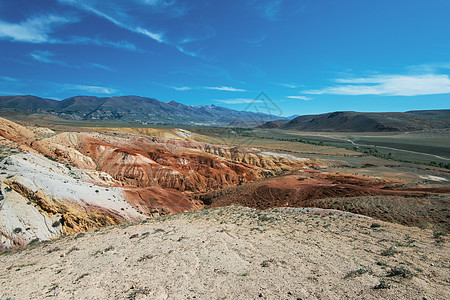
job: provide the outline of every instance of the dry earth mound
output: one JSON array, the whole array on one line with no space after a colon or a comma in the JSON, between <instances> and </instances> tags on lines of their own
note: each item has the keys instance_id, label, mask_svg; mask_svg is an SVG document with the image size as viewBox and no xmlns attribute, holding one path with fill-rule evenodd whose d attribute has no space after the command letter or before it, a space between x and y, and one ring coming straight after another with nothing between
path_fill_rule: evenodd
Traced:
<instances>
[{"instance_id":1,"label":"dry earth mound","mask_svg":"<svg viewBox=\"0 0 450 300\"><path fill-rule=\"evenodd\" d=\"M29 249L0 257L0 298L39 299L50 297L59 299L311 299L450 299L448 266L450 254L446 236L426 230L372 220L328 210L284 208L265 211L236 207L226 207L151 219L140 224L114 226L34 246Z\"/></svg>"}]
</instances>

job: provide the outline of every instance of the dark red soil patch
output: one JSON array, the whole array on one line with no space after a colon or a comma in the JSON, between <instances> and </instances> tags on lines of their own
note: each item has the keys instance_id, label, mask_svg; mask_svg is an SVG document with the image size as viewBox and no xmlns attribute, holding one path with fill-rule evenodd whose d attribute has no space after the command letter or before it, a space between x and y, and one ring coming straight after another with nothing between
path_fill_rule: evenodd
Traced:
<instances>
[{"instance_id":1,"label":"dark red soil patch","mask_svg":"<svg viewBox=\"0 0 450 300\"><path fill-rule=\"evenodd\" d=\"M262 209L266 209L274 207L314 207L330 209L337 209L365 215L388 221L401 223L407 225L434 224L449 230L450 211L447 210L450 203L450 198L447 194L449 190L444 188L410 189L406 190L394 189L391 185L379 181L356 177L335 175L324 173L308 173L302 172L301 175L287 175L230 188L196 196L208 206L213 207L225 206L235 204ZM357 199L365 199L366 202Z\"/></svg>"}]
</instances>

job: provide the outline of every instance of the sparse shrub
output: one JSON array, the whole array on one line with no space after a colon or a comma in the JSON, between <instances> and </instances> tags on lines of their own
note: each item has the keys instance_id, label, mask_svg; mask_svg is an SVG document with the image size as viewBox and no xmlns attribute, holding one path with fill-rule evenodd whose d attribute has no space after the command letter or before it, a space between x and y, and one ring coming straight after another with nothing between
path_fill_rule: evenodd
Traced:
<instances>
[{"instance_id":1,"label":"sparse shrub","mask_svg":"<svg viewBox=\"0 0 450 300\"><path fill-rule=\"evenodd\" d=\"M380 280L379 284L375 285L374 288L375 289L388 289L390 287L389 284L388 285L385 281L381 280Z\"/></svg>"},{"instance_id":2,"label":"sparse shrub","mask_svg":"<svg viewBox=\"0 0 450 300\"><path fill-rule=\"evenodd\" d=\"M32 240L29 242L29 245L34 245L40 242L40 239L38 238L36 238Z\"/></svg>"},{"instance_id":3,"label":"sparse shrub","mask_svg":"<svg viewBox=\"0 0 450 300\"><path fill-rule=\"evenodd\" d=\"M13 229L13 233L17 234L22 232L22 228L18 227L17 227Z\"/></svg>"},{"instance_id":4,"label":"sparse shrub","mask_svg":"<svg viewBox=\"0 0 450 300\"><path fill-rule=\"evenodd\" d=\"M415 275L414 274L414 273L402 266L401 267L397 267L391 268L392 269L388 272L387 276L391 277L396 276L400 276L404 278L410 278Z\"/></svg>"},{"instance_id":5,"label":"sparse shrub","mask_svg":"<svg viewBox=\"0 0 450 300\"><path fill-rule=\"evenodd\" d=\"M433 237L436 239L443 237L441 236L446 236L447 234L447 233L442 231L436 230L434 230L433 233Z\"/></svg>"},{"instance_id":6,"label":"sparse shrub","mask_svg":"<svg viewBox=\"0 0 450 300\"><path fill-rule=\"evenodd\" d=\"M377 223L372 223L370 227L373 228L377 228L381 227L381 225Z\"/></svg>"},{"instance_id":7,"label":"sparse shrub","mask_svg":"<svg viewBox=\"0 0 450 300\"><path fill-rule=\"evenodd\" d=\"M60 226L61 223L60 220L58 220L52 223L52 227L56 227Z\"/></svg>"},{"instance_id":8,"label":"sparse shrub","mask_svg":"<svg viewBox=\"0 0 450 300\"><path fill-rule=\"evenodd\" d=\"M75 239L77 239L85 236L86 234L82 232L80 233L78 233L75 237Z\"/></svg>"},{"instance_id":9,"label":"sparse shrub","mask_svg":"<svg viewBox=\"0 0 450 300\"><path fill-rule=\"evenodd\" d=\"M368 270L361 268L360 269L352 271L345 275L344 278L347 278L359 276L364 274L368 272Z\"/></svg>"},{"instance_id":10,"label":"sparse shrub","mask_svg":"<svg viewBox=\"0 0 450 300\"><path fill-rule=\"evenodd\" d=\"M155 256L152 255L144 255L138 259L138 262L141 262L146 260L151 259Z\"/></svg>"},{"instance_id":11,"label":"sparse shrub","mask_svg":"<svg viewBox=\"0 0 450 300\"><path fill-rule=\"evenodd\" d=\"M396 250L392 247L391 247L387 249L382 251L380 254L383 256L393 256L398 253L400 253L400 252Z\"/></svg>"},{"instance_id":12,"label":"sparse shrub","mask_svg":"<svg viewBox=\"0 0 450 300\"><path fill-rule=\"evenodd\" d=\"M272 259L268 259L270 260L265 260L261 263L261 267L269 267L272 262L273 264L274 260Z\"/></svg>"}]
</instances>

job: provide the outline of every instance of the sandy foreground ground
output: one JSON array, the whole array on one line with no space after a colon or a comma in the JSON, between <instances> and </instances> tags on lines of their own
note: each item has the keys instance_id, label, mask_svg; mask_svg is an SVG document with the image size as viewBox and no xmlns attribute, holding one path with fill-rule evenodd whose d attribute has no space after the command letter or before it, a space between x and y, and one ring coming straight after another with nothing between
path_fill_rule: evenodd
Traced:
<instances>
[{"instance_id":1,"label":"sandy foreground ground","mask_svg":"<svg viewBox=\"0 0 450 300\"><path fill-rule=\"evenodd\" d=\"M48 243L33 245L19 252L0 255L0 299L157 299L450 299L450 252L446 236L429 230L393 224L334 211L287 208L262 211L242 207L232 206L151 219L135 224L125 224L62 238Z\"/></svg>"}]
</instances>

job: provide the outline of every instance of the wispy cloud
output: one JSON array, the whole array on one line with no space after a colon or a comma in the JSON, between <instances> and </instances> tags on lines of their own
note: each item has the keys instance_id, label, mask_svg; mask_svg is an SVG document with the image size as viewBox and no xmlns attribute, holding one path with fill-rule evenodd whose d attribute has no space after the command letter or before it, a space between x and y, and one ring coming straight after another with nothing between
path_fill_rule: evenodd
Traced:
<instances>
[{"instance_id":1,"label":"wispy cloud","mask_svg":"<svg viewBox=\"0 0 450 300\"><path fill-rule=\"evenodd\" d=\"M282 4L283 4L283 0L267 0L263 1L259 0L257 1L253 1L254 5L261 13L262 17L267 18L267 19L272 21L276 21L280 12Z\"/></svg>"},{"instance_id":2,"label":"wispy cloud","mask_svg":"<svg viewBox=\"0 0 450 300\"><path fill-rule=\"evenodd\" d=\"M30 53L30 55L34 60L44 63L52 64L56 64L64 66L69 66L69 65L62 61L54 58L55 56L56 55L52 52L47 50L37 50Z\"/></svg>"},{"instance_id":3,"label":"wispy cloud","mask_svg":"<svg viewBox=\"0 0 450 300\"><path fill-rule=\"evenodd\" d=\"M186 50L185 47L180 46L176 46L177 50L178 50L184 54L188 55L189 56L196 57L200 55L197 52Z\"/></svg>"},{"instance_id":4,"label":"wispy cloud","mask_svg":"<svg viewBox=\"0 0 450 300\"><path fill-rule=\"evenodd\" d=\"M206 58L198 54L198 51L188 50L182 45L196 40L209 38L215 35L215 31L208 28L204 30L206 32L199 37L178 38L169 40L166 29L157 28L154 21L148 26L144 25L145 19L140 19L134 14L130 13L130 6L127 1L119 0L102 1L100 0L57 0L62 4L68 5L95 15L108 21L120 28L124 29L149 38L159 43L168 45L174 47L183 54L194 57ZM164 18L170 18L182 16L186 10L186 4L173 0L129 0L141 6L137 6L150 17L147 18L151 20L151 15L155 15L164 16Z\"/></svg>"},{"instance_id":5,"label":"wispy cloud","mask_svg":"<svg viewBox=\"0 0 450 300\"><path fill-rule=\"evenodd\" d=\"M72 18L67 18L62 16L48 15L41 15L28 18L28 19L19 23L11 23L0 20L0 39L6 39L18 42L39 43L55 43L59 42L50 36L56 26L67 23L75 22L76 20Z\"/></svg>"},{"instance_id":6,"label":"wispy cloud","mask_svg":"<svg viewBox=\"0 0 450 300\"><path fill-rule=\"evenodd\" d=\"M377 75L368 77L350 78L344 78L336 79L337 85L326 87L322 89L305 91L302 93L309 94L324 94L347 95L373 95L396 96L416 96L421 95L444 94L450 93L450 80L448 75L432 74L426 74L424 75Z\"/></svg>"},{"instance_id":7,"label":"wispy cloud","mask_svg":"<svg viewBox=\"0 0 450 300\"><path fill-rule=\"evenodd\" d=\"M20 80L18 79L7 76L0 76L0 80L2 81L11 82L17 82Z\"/></svg>"},{"instance_id":8,"label":"wispy cloud","mask_svg":"<svg viewBox=\"0 0 450 300\"><path fill-rule=\"evenodd\" d=\"M95 94L114 94L118 92L118 90L113 88L98 86L87 85L71 84L63 84L59 86L65 90L78 91L90 93Z\"/></svg>"},{"instance_id":9,"label":"wispy cloud","mask_svg":"<svg viewBox=\"0 0 450 300\"><path fill-rule=\"evenodd\" d=\"M215 101L228 104L240 104L257 103L262 103L265 101L252 99L242 98L236 98L234 99L216 99Z\"/></svg>"},{"instance_id":10,"label":"wispy cloud","mask_svg":"<svg viewBox=\"0 0 450 300\"><path fill-rule=\"evenodd\" d=\"M237 92L244 92L248 90L236 88L232 87L224 86L214 87L210 87L206 86L205 89L212 90L226 91Z\"/></svg>"},{"instance_id":11,"label":"wispy cloud","mask_svg":"<svg viewBox=\"0 0 450 300\"><path fill-rule=\"evenodd\" d=\"M146 28L132 24L129 24L119 19L118 17L108 13L100 8L98 7L105 7L105 3L101 1L83 0L59 0L60 3L70 5L77 8L94 14L109 21L115 25L121 28L137 33L144 35L160 43L165 42L164 37L164 33L160 32L152 31ZM120 11L118 5L115 8L118 16L125 15L124 12ZM157 1L152 1L156 4ZM112 3L114 7L114 3Z\"/></svg>"},{"instance_id":12,"label":"wispy cloud","mask_svg":"<svg viewBox=\"0 0 450 300\"><path fill-rule=\"evenodd\" d=\"M304 96L287 96L287 98L292 99L301 100L308 101L313 100L313 98Z\"/></svg>"},{"instance_id":13,"label":"wispy cloud","mask_svg":"<svg viewBox=\"0 0 450 300\"><path fill-rule=\"evenodd\" d=\"M183 91L192 90L192 88L190 87L184 86L180 87L172 86L171 88L176 90L179 91Z\"/></svg>"},{"instance_id":14,"label":"wispy cloud","mask_svg":"<svg viewBox=\"0 0 450 300\"><path fill-rule=\"evenodd\" d=\"M286 88L290 88L293 89L301 87L302 86L290 83L284 83L274 82L275 85L281 86Z\"/></svg>"},{"instance_id":15,"label":"wispy cloud","mask_svg":"<svg viewBox=\"0 0 450 300\"><path fill-rule=\"evenodd\" d=\"M97 63L90 63L89 65L95 68L102 69L106 71L113 71L115 70L110 67Z\"/></svg>"},{"instance_id":16,"label":"wispy cloud","mask_svg":"<svg viewBox=\"0 0 450 300\"><path fill-rule=\"evenodd\" d=\"M70 37L63 39L52 37L52 34L57 27L65 24L78 22L78 19L54 15L41 15L31 17L19 23L12 23L0 20L0 38L17 42L57 44L92 44L102 46L107 46L134 51L138 50L135 45L126 41L114 41L102 40L98 38L83 37L77 36Z\"/></svg>"},{"instance_id":17,"label":"wispy cloud","mask_svg":"<svg viewBox=\"0 0 450 300\"><path fill-rule=\"evenodd\" d=\"M260 38L251 40L247 40L247 42L256 46L261 46L263 41L266 39L266 35L262 35Z\"/></svg>"},{"instance_id":18,"label":"wispy cloud","mask_svg":"<svg viewBox=\"0 0 450 300\"><path fill-rule=\"evenodd\" d=\"M74 36L64 41L60 41L61 43L68 44L76 44L80 45L87 44L85 45L91 44L101 46L110 46L115 48L128 50L133 51L140 51L135 45L129 42L124 40L118 41L113 41L105 40L98 38L94 38L78 36Z\"/></svg>"}]
</instances>

